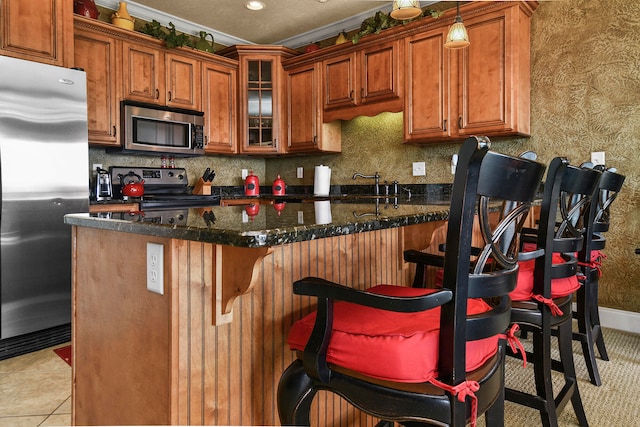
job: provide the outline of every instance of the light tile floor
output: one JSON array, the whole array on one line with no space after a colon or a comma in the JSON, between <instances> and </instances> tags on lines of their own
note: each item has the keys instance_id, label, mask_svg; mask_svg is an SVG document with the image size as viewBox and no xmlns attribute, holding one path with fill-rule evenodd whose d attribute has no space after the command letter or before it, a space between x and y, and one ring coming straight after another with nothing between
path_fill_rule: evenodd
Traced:
<instances>
[{"instance_id":1,"label":"light tile floor","mask_svg":"<svg viewBox=\"0 0 640 427\"><path fill-rule=\"evenodd\" d=\"M64 344L54 347L0 361L0 427L10 427L69 426L71 423L71 367L52 350L69 344Z\"/></svg>"}]
</instances>

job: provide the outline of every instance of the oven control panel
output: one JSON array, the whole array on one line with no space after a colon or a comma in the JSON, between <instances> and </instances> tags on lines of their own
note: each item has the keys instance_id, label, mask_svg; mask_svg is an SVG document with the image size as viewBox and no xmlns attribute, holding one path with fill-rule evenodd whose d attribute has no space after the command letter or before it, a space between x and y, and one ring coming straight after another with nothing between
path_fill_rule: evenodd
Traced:
<instances>
[{"instance_id":1,"label":"oven control panel","mask_svg":"<svg viewBox=\"0 0 640 427\"><path fill-rule=\"evenodd\" d=\"M182 168L156 168L140 167L118 166L109 167L109 169L113 185L121 185L123 177L127 177L136 176L143 180L145 187L162 186L170 186L183 187L188 185L186 169Z\"/></svg>"}]
</instances>

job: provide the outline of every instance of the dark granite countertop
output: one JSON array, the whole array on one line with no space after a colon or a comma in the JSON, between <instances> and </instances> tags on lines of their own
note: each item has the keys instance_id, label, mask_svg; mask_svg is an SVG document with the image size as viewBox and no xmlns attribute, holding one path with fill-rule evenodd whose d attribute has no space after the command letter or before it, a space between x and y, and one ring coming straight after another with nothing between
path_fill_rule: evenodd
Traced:
<instances>
[{"instance_id":1,"label":"dark granite countertop","mask_svg":"<svg viewBox=\"0 0 640 427\"><path fill-rule=\"evenodd\" d=\"M85 227L187 240L191 240L242 247L263 247L376 230L399 227L447 219L449 202L443 197L424 194L412 197L378 197L363 195L322 197L291 195L281 197L265 196L250 198L244 196L223 198L220 206L162 211L96 213L92 214L69 214L65 216L65 223ZM178 219L173 223L163 224L171 215Z\"/></svg>"}]
</instances>

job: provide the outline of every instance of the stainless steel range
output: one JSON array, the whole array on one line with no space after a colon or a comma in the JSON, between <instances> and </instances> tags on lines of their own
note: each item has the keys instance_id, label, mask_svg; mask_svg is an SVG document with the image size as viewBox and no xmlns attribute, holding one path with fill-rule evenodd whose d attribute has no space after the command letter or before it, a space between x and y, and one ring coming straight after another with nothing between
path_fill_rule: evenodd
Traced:
<instances>
[{"instance_id":1,"label":"stainless steel range","mask_svg":"<svg viewBox=\"0 0 640 427\"><path fill-rule=\"evenodd\" d=\"M118 219L129 221L163 225L186 225L188 220L189 208L158 208L156 209L152 209L130 212L102 212L96 213L96 216L101 218Z\"/></svg>"},{"instance_id":2,"label":"stainless steel range","mask_svg":"<svg viewBox=\"0 0 640 427\"><path fill-rule=\"evenodd\" d=\"M159 168L116 166L109 168L113 185L113 191L114 197L139 203L141 211L145 212L153 210L184 209L191 207L217 206L220 202L220 195L197 195L192 193L192 189L188 184L187 170L183 168ZM123 196L123 187L128 183L128 178L133 176L138 177L143 181L144 193L141 197Z\"/></svg>"}]
</instances>

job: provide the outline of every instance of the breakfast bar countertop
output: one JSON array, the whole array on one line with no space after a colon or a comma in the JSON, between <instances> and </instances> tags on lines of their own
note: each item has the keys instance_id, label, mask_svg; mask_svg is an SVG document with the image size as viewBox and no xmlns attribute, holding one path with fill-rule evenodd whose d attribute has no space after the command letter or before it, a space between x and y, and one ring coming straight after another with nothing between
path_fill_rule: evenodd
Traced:
<instances>
[{"instance_id":1,"label":"breakfast bar countertop","mask_svg":"<svg viewBox=\"0 0 640 427\"><path fill-rule=\"evenodd\" d=\"M239 198L222 199L219 206L184 209L187 219L180 224L161 224L145 216L145 212L78 213L65 215L65 224L115 231L251 248L274 246L316 239L446 220L448 216L449 201L442 198L425 195L411 198L359 196L302 197L298 196Z\"/></svg>"}]
</instances>

